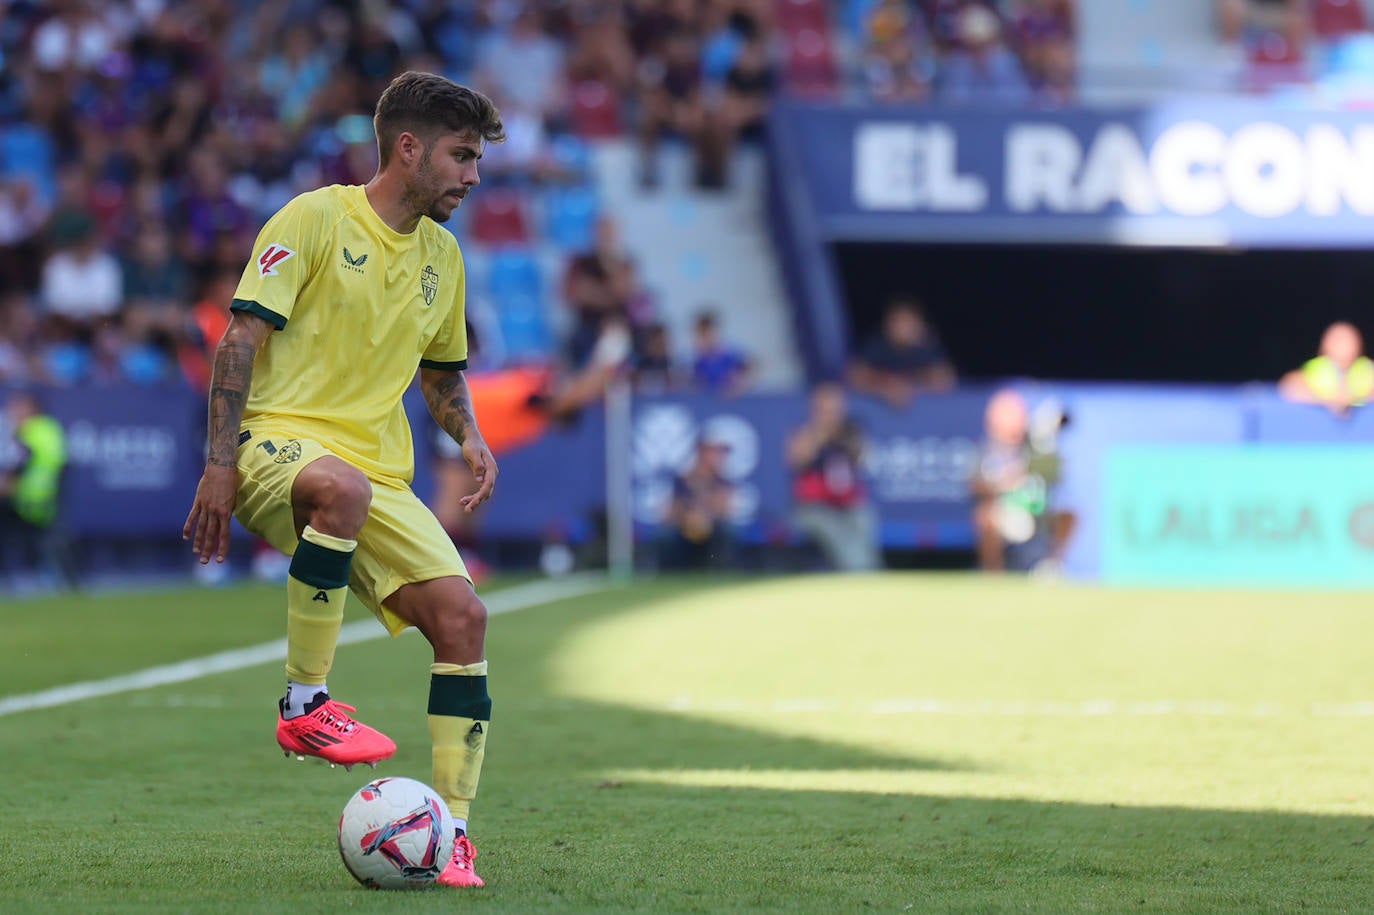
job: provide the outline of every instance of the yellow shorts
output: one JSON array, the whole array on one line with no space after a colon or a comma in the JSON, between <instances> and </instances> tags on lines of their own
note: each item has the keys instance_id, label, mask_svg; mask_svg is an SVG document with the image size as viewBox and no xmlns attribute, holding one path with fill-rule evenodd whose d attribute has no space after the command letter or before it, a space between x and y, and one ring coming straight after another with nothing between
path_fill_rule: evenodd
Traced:
<instances>
[{"instance_id":1,"label":"yellow shorts","mask_svg":"<svg viewBox=\"0 0 1374 915\"><path fill-rule=\"evenodd\" d=\"M384 601L404 585L452 575L471 579L455 546L429 508L402 481L369 477L373 492L368 517L357 538L359 544L351 565L349 588L374 613L393 636L411 625L385 606ZM318 442L268 432L243 434L237 457L240 478L235 515L245 528L283 552L293 556L298 542L290 494L297 474L311 462L332 453Z\"/></svg>"}]
</instances>

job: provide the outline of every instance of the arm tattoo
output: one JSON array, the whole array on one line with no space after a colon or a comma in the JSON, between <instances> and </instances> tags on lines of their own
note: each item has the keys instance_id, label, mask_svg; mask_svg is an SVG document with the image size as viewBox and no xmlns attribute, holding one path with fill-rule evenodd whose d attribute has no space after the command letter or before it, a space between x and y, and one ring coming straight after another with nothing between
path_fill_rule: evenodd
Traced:
<instances>
[{"instance_id":1,"label":"arm tattoo","mask_svg":"<svg viewBox=\"0 0 1374 915\"><path fill-rule=\"evenodd\" d=\"M459 444L464 444L470 432L476 429L476 422L468 386L462 372L445 373L431 384L422 385L429 411L441 428Z\"/></svg>"},{"instance_id":2,"label":"arm tattoo","mask_svg":"<svg viewBox=\"0 0 1374 915\"><path fill-rule=\"evenodd\" d=\"M209 446L207 462L218 466L236 466L238 445L239 428L250 386L256 348L250 343L226 339L221 341L217 350L209 396Z\"/></svg>"}]
</instances>

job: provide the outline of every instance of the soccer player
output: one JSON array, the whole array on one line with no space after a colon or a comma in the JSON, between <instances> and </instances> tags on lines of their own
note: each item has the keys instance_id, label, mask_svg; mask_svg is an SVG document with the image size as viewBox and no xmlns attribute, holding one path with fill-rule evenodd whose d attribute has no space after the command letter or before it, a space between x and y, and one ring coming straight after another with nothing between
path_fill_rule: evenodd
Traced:
<instances>
[{"instance_id":1,"label":"soccer player","mask_svg":"<svg viewBox=\"0 0 1374 915\"><path fill-rule=\"evenodd\" d=\"M479 182L478 165L485 143L505 140L500 114L486 96L433 74L407 72L396 78L378 100L374 123L379 146L379 169L366 186L331 186L303 194L286 204L262 229L233 299L231 321L216 351L210 386L208 459L183 531L202 564L228 556L230 516L292 557L287 585L287 688L279 707L276 740L286 753L348 766L390 758L396 746L387 736L351 717L354 709L331 698L326 685L349 588L393 634L415 625L434 648L428 714L433 746L433 781L456 817L459 841L439 881L450 886L480 886L466 824L482 765L490 714L484 643L487 613L450 538L410 488L414 459L411 432L400 400L417 371L429 411L460 447L478 488L460 501L469 512L492 496L498 466L478 427L466 381L465 280L463 258L452 235L440 227Z\"/></svg>"}]
</instances>

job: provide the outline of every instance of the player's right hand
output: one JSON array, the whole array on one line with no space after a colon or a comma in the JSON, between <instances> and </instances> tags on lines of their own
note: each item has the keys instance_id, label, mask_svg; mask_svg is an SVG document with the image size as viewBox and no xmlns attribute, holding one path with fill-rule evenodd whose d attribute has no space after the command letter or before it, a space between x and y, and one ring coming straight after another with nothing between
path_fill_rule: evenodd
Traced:
<instances>
[{"instance_id":1,"label":"player's right hand","mask_svg":"<svg viewBox=\"0 0 1374 915\"><path fill-rule=\"evenodd\" d=\"M194 501L183 529L183 539L193 540L193 552L202 564L207 564L212 556L221 563L227 558L230 536L230 523L235 504L238 485L238 471L236 466L208 464L198 485Z\"/></svg>"}]
</instances>

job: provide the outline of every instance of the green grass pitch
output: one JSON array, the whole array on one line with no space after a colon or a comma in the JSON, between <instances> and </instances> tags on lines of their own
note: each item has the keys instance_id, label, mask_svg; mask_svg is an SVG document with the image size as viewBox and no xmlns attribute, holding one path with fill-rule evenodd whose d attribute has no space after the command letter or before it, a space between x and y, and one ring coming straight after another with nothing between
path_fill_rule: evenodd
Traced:
<instances>
[{"instance_id":1,"label":"green grass pitch","mask_svg":"<svg viewBox=\"0 0 1374 915\"><path fill-rule=\"evenodd\" d=\"M0 716L0 912L746 912L1374 912L1374 600L1356 593L1113 590L961 576L888 573L874 576L651 581L494 617L488 638L495 725L472 827L487 888L455 900L451 890L380 894L357 886L339 863L333 831L341 805L371 774L285 760L271 738L282 675L277 661L182 683ZM2 602L1 698L278 639L284 617L278 588L242 587ZM330 681L334 694L396 739L401 750L378 771L428 779L427 646L414 633L341 647Z\"/></svg>"}]
</instances>

